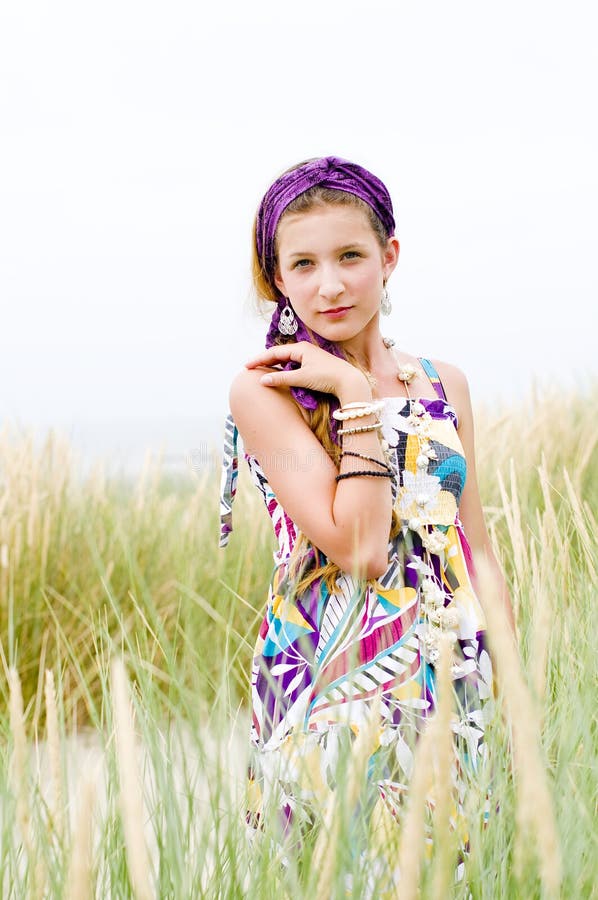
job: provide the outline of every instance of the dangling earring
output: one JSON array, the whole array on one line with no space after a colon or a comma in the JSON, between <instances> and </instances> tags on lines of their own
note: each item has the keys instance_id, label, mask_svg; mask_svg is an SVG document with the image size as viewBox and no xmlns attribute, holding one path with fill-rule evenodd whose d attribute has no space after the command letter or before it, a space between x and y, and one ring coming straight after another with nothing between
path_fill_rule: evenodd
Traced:
<instances>
[{"instance_id":1,"label":"dangling earring","mask_svg":"<svg viewBox=\"0 0 598 900\"><path fill-rule=\"evenodd\" d=\"M386 316L390 315L392 310L392 306L389 293L385 284L382 293L380 307L380 311L382 315Z\"/></svg>"},{"instance_id":2,"label":"dangling earring","mask_svg":"<svg viewBox=\"0 0 598 900\"><path fill-rule=\"evenodd\" d=\"M278 329L281 334L290 336L296 334L298 327L298 323L292 308L287 299L285 307L281 310L278 325Z\"/></svg>"}]
</instances>

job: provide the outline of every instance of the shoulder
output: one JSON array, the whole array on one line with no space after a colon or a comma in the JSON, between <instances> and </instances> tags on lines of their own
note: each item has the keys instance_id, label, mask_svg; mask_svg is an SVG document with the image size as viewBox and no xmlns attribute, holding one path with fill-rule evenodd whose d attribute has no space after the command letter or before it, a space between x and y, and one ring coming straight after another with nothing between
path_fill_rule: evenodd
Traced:
<instances>
[{"instance_id":1,"label":"shoulder","mask_svg":"<svg viewBox=\"0 0 598 900\"><path fill-rule=\"evenodd\" d=\"M264 390L264 386L260 384L260 379L266 370L263 369L253 370L242 368L234 377L231 383L229 391L229 400L233 414L235 413L234 407L238 408L239 405L256 398Z\"/></svg>"},{"instance_id":2,"label":"shoulder","mask_svg":"<svg viewBox=\"0 0 598 900\"><path fill-rule=\"evenodd\" d=\"M468 390L468 384L466 376L462 370L454 364L444 361L435 359L430 360L436 369L447 392L452 388L456 389L457 391Z\"/></svg>"},{"instance_id":3,"label":"shoulder","mask_svg":"<svg viewBox=\"0 0 598 900\"><path fill-rule=\"evenodd\" d=\"M443 386L449 403L454 407L460 423L471 416L471 401L468 381L466 376L462 370L455 365L441 360L431 359L431 361L437 371Z\"/></svg>"},{"instance_id":4,"label":"shoulder","mask_svg":"<svg viewBox=\"0 0 598 900\"><path fill-rule=\"evenodd\" d=\"M258 369L243 369L234 377L229 390L229 406L236 424L243 435L264 427L275 420L278 428L301 416L289 390L284 388L273 388L261 384L261 377L266 371L276 371L265 367Z\"/></svg>"},{"instance_id":5,"label":"shoulder","mask_svg":"<svg viewBox=\"0 0 598 900\"><path fill-rule=\"evenodd\" d=\"M264 404L269 405L282 399L288 403L288 396L288 391L269 388L261 383L261 377L267 372L276 370L266 367L255 369L241 369L232 380L229 392L229 400L231 411L234 417L241 416L249 409L253 408L257 404L259 408Z\"/></svg>"}]
</instances>

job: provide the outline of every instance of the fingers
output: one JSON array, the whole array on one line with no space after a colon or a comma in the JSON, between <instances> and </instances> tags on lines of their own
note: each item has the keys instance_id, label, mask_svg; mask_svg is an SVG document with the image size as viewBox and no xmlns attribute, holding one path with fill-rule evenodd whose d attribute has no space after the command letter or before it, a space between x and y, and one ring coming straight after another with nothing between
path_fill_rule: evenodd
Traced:
<instances>
[{"instance_id":1,"label":"fingers","mask_svg":"<svg viewBox=\"0 0 598 900\"><path fill-rule=\"evenodd\" d=\"M320 373L316 373L300 368L292 370L268 372L261 376L260 383L270 387L300 387L312 390L322 391L328 393L333 392L329 385L329 379L327 379Z\"/></svg>"},{"instance_id":2,"label":"fingers","mask_svg":"<svg viewBox=\"0 0 598 900\"><path fill-rule=\"evenodd\" d=\"M311 346L305 342L300 342L289 344L272 347L246 363L246 368L252 369L262 366L271 366L290 361L301 362L304 354L306 345Z\"/></svg>"},{"instance_id":3,"label":"fingers","mask_svg":"<svg viewBox=\"0 0 598 900\"><path fill-rule=\"evenodd\" d=\"M268 373L263 375L260 379L260 383L269 386L277 387L278 386L291 384L290 383L287 376L292 373Z\"/></svg>"},{"instance_id":4,"label":"fingers","mask_svg":"<svg viewBox=\"0 0 598 900\"><path fill-rule=\"evenodd\" d=\"M301 387L312 390L334 393L335 373L340 361L330 354L306 341L272 347L245 364L248 369L263 367L274 368L275 370L263 374L260 379L261 383L267 386ZM295 368L282 370L275 367L284 367L290 362L298 364Z\"/></svg>"}]
</instances>

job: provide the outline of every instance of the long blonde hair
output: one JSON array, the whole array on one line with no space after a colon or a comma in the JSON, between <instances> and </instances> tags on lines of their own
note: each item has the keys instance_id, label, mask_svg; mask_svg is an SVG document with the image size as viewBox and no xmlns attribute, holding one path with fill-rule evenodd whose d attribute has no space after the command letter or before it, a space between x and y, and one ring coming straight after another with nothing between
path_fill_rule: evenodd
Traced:
<instances>
[{"instance_id":1,"label":"long blonde hair","mask_svg":"<svg viewBox=\"0 0 598 900\"><path fill-rule=\"evenodd\" d=\"M306 213L317 206L336 205L350 206L362 210L366 215L374 233L382 248L386 248L388 235L382 223L372 208L360 198L348 192L322 187L316 185L301 194L291 202L282 215L279 224L283 221L286 215L294 213ZM289 561L288 576L295 581L295 593L301 593L317 579L322 578L330 591L342 570L338 565L330 561L319 565L320 552L303 533L299 533ZM314 410L307 410L309 426L338 469L340 462L340 449L333 439L331 431L331 404L324 397ZM253 228L252 253L252 273L254 287L260 307L267 303L278 303L280 296L274 282L277 258L271 271L265 271L257 251L256 231L257 216ZM338 346L339 353L346 361L368 374L348 352ZM295 343L295 337L279 334L275 337L275 344ZM399 529L400 523L393 510L390 537L394 536ZM311 549L315 552L316 566L310 566L312 559Z\"/></svg>"}]
</instances>

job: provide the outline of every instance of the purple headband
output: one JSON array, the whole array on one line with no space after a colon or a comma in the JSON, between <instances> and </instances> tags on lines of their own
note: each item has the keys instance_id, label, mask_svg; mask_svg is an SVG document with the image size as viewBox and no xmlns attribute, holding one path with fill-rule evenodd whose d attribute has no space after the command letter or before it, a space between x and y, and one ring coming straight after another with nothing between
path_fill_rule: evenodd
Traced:
<instances>
[{"instance_id":1,"label":"purple headband","mask_svg":"<svg viewBox=\"0 0 598 900\"><path fill-rule=\"evenodd\" d=\"M395 223L391 198L384 184L370 172L357 164L331 156L314 160L283 174L269 189L265 195L258 211L256 227L256 247L259 259L265 272L272 272L275 258L275 235L282 214L292 201L301 194L315 186L340 190L358 196L372 208L382 223L389 237L395 233ZM337 356L341 356L338 346L314 333L310 333L295 312L298 328L293 338L294 342L306 340ZM291 392L298 403L306 409L314 410L325 397L317 392L299 387L292 387ZM278 327L282 308L288 301L281 297L274 311L266 338L266 348L279 343L280 333ZM331 416L330 421L332 437L338 444L337 421ZM338 408L338 402L334 397L330 403L331 413ZM284 368L288 370L298 366L294 363L288 363ZM324 396L330 401L329 395Z\"/></svg>"},{"instance_id":2,"label":"purple headband","mask_svg":"<svg viewBox=\"0 0 598 900\"><path fill-rule=\"evenodd\" d=\"M370 206L381 221L389 236L394 235L395 223L391 198L383 182L365 168L337 157L331 156L310 161L299 167L286 172L272 184L264 196L258 210L256 228L256 247L259 259L266 273L271 270L275 257L275 236L279 221L286 208L301 194L315 186L344 191L357 196Z\"/></svg>"}]
</instances>

